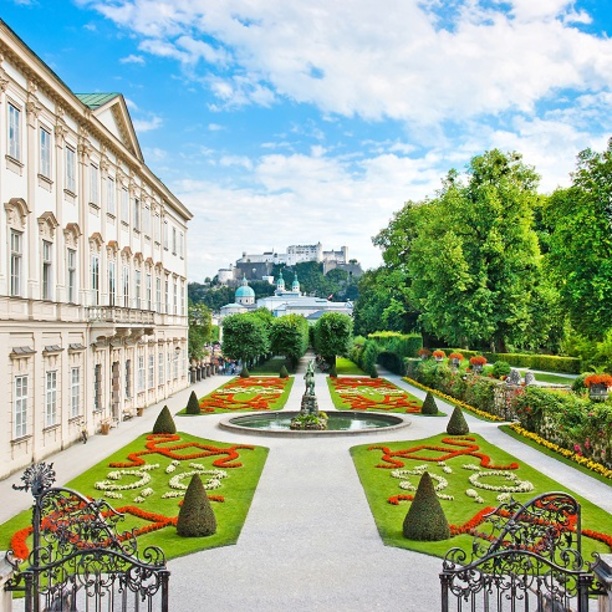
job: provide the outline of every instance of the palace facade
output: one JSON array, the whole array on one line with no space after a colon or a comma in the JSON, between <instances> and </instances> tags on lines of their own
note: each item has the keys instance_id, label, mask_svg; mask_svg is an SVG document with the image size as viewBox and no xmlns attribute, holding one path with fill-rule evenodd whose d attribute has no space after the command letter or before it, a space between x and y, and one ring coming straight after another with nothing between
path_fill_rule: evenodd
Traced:
<instances>
[{"instance_id":1,"label":"palace facade","mask_svg":"<svg viewBox=\"0 0 612 612\"><path fill-rule=\"evenodd\" d=\"M0 19L0 386L6 393L1 409L4 427L0 428L0 479L77 441L83 427L94 434L187 386L187 347L186 246L187 224L192 215L146 165L123 96L118 93L76 94Z\"/></svg>"}]
</instances>

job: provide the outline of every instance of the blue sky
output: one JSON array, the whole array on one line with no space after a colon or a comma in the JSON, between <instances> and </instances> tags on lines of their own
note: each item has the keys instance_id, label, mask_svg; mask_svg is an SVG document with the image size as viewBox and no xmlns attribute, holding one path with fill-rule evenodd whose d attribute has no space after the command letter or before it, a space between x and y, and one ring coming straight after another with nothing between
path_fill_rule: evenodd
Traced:
<instances>
[{"instance_id":1,"label":"blue sky","mask_svg":"<svg viewBox=\"0 0 612 612\"><path fill-rule=\"evenodd\" d=\"M471 157L491 148L518 151L540 173L543 193L567 184L578 152L587 147L602 151L612 133L612 3L607 0L393 0L299 1L273 0L1 0L0 16L76 93L120 91L125 97L148 165L194 213L188 239L189 279L199 281L231 263L243 252L282 251L290 244L322 243L326 250L343 246L368 269L380 264L380 254L370 240L405 202L432 196L450 167L463 170Z\"/></svg>"}]
</instances>

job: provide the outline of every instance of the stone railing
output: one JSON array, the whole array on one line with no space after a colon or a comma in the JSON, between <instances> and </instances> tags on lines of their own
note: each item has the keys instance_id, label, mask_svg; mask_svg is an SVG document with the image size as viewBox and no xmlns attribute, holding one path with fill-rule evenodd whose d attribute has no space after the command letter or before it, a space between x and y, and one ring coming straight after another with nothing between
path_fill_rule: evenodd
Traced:
<instances>
[{"instance_id":1,"label":"stone railing","mask_svg":"<svg viewBox=\"0 0 612 612\"><path fill-rule=\"evenodd\" d=\"M149 311L112 306L92 306L87 308L87 320L90 322L100 322L122 324L128 324L151 325L154 323L154 311Z\"/></svg>"}]
</instances>

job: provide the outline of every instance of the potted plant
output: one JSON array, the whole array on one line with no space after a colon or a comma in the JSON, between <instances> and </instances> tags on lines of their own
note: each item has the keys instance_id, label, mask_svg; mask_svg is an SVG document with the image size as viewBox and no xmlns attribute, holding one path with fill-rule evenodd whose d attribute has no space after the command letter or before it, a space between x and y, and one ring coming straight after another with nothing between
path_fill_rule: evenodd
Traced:
<instances>
[{"instance_id":1,"label":"potted plant","mask_svg":"<svg viewBox=\"0 0 612 612\"><path fill-rule=\"evenodd\" d=\"M596 401L605 401L607 398L609 393L609 389L612 388L612 375L605 373L598 373L587 376L584 380L584 384L589 390L589 398Z\"/></svg>"},{"instance_id":2,"label":"potted plant","mask_svg":"<svg viewBox=\"0 0 612 612\"><path fill-rule=\"evenodd\" d=\"M103 435L108 435L111 427L112 421L110 418L104 418L100 423L100 433Z\"/></svg>"},{"instance_id":3,"label":"potted plant","mask_svg":"<svg viewBox=\"0 0 612 612\"><path fill-rule=\"evenodd\" d=\"M449 356L449 360L451 365L454 367L458 367L460 363L463 359L463 355L461 353L457 352L452 352Z\"/></svg>"},{"instance_id":4,"label":"potted plant","mask_svg":"<svg viewBox=\"0 0 612 612\"><path fill-rule=\"evenodd\" d=\"M470 358L470 365L472 366L472 370L476 373L480 373L487 362L487 359L481 355L477 355Z\"/></svg>"},{"instance_id":5,"label":"potted plant","mask_svg":"<svg viewBox=\"0 0 612 612\"><path fill-rule=\"evenodd\" d=\"M446 357L446 353L442 350L438 349L434 351L433 351L432 355L435 360L435 361L440 362Z\"/></svg>"},{"instance_id":6,"label":"potted plant","mask_svg":"<svg viewBox=\"0 0 612 612\"><path fill-rule=\"evenodd\" d=\"M420 360L425 360L431 355L431 351L428 349L423 347L417 351L418 356L422 359Z\"/></svg>"}]
</instances>

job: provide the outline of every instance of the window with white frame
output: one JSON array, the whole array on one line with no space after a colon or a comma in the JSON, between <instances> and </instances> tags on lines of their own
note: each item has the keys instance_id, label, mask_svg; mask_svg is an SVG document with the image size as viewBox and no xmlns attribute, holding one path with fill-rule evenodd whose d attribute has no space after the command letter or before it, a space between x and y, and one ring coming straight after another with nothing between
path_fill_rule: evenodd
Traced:
<instances>
[{"instance_id":1,"label":"window with white frame","mask_svg":"<svg viewBox=\"0 0 612 612\"><path fill-rule=\"evenodd\" d=\"M143 231L146 235L150 235L151 215L151 211L149 206L145 205L143 209L143 217L142 219Z\"/></svg>"},{"instance_id":2,"label":"window with white frame","mask_svg":"<svg viewBox=\"0 0 612 612\"><path fill-rule=\"evenodd\" d=\"M129 194L128 189L124 187L121 192L121 221L128 225L129 222Z\"/></svg>"},{"instance_id":3,"label":"window with white frame","mask_svg":"<svg viewBox=\"0 0 612 612\"><path fill-rule=\"evenodd\" d=\"M175 278L173 281L173 313L174 315L178 314L178 292L177 281Z\"/></svg>"},{"instance_id":4,"label":"window with white frame","mask_svg":"<svg viewBox=\"0 0 612 612\"><path fill-rule=\"evenodd\" d=\"M160 218L159 214L155 214L153 218L153 238L155 242L159 242L160 230Z\"/></svg>"},{"instance_id":5,"label":"window with white frame","mask_svg":"<svg viewBox=\"0 0 612 612\"><path fill-rule=\"evenodd\" d=\"M96 364L94 368L94 411L98 412L102 410L102 364Z\"/></svg>"},{"instance_id":6,"label":"window with white frame","mask_svg":"<svg viewBox=\"0 0 612 612\"><path fill-rule=\"evenodd\" d=\"M148 388L153 389L155 385L155 379L154 381L155 371L155 356L152 351L148 356Z\"/></svg>"},{"instance_id":7,"label":"window with white frame","mask_svg":"<svg viewBox=\"0 0 612 612\"><path fill-rule=\"evenodd\" d=\"M52 276L52 250L53 246L51 242L43 239L42 244L42 300L52 300L52 286L53 281Z\"/></svg>"},{"instance_id":8,"label":"window with white frame","mask_svg":"<svg viewBox=\"0 0 612 612\"><path fill-rule=\"evenodd\" d=\"M140 309L141 307L141 282L142 274L140 270L135 270L135 308Z\"/></svg>"},{"instance_id":9,"label":"window with white frame","mask_svg":"<svg viewBox=\"0 0 612 612\"><path fill-rule=\"evenodd\" d=\"M21 160L21 113L20 109L8 102L8 155L16 160Z\"/></svg>"},{"instance_id":10,"label":"window with white frame","mask_svg":"<svg viewBox=\"0 0 612 612\"><path fill-rule=\"evenodd\" d=\"M181 303L179 315L180 314L184 316L186 314L185 303L185 283L182 279L180 282L180 303Z\"/></svg>"},{"instance_id":11,"label":"window with white frame","mask_svg":"<svg viewBox=\"0 0 612 612\"><path fill-rule=\"evenodd\" d=\"M108 263L108 296L109 306L115 306L116 300L116 265L115 261L110 260Z\"/></svg>"},{"instance_id":12,"label":"window with white frame","mask_svg":"<svg viewBox=\"0 0 612 612\"><path fill-rule=\"evenodd\" d=\"M172 357L171 352L169 349L167 352L167 364L166 375L166 379L168 382L171 381L172 377Z\"/></svg>"},{"instance_id":13,"label":"window with white frame","mask_svg":"<svg viewBox=\"0 0 612 612\"><path fill-rule=\"evenodd\" d=\"M81 381L80 367L72 367L71 370L70 405L70 414L72 419L80 415Z\"/></svg>"},{"instance_id":14,"label":"window with white frame","mask_svg":"<svg viewBox=\"0 0 612 612\"><path fill-rule=\"evenodd\" d=\"M106 203L107 213L114 215L115 213L115 182L112 177L108 176L106 179Z\"/></svg>"},{"instance_id":15,"label":"window with white frame","mask_svg":"<svg viewBox=\"0 0 612 612\"><path fill-rule=\"evenodd\" d=\"M89 202L95 204L99 204L99 171L98 166L94 164L90 164L90 195Z\"/></svg>"},{"instance_id":16,"label":"window with white frame","mask_svg":"<svg viewBox=\"0 0 612 612\"><path fill-rule=\"evenodd\" d=\"M98 255L91 255L91 305L100 305L100 261Z\"/></svg>"},{"instance_id":17,"label":"window with white frame","mask_svg":"<svg viewBox=\"0 0 612 612\"><path fill-rule=\"evenodd\" d=\"M10 292L11 296L21 296L22 266L22 261L23 237L22 232L11 229L10 234Z\"/></svg>"},{"instance_id":18,"label":"window with white frame","mask_svg":"<svg viewBox=\"0 0 612 612\"><path fill-rule=\"evenodd\" d=\"M49 427L54 426L57 422L57 371L48 371L46 375L45 413L45 427Z\"/></svg>"},{"instance_id":19,"label":"window with white frame","mask_svg":"<svg viewBox=\"0 0 612 612\"><path fill-rule=\"evenodd\" d=\"M77 286L76 288L77 276L76 270L77 262L77 254L75 249L67 248L67 257L66 261L67 269L67 299L69 303L76 303Z\"/></svg>"},{"instance_id":20,"label":"window with white frame","mask_svg":"<svg viewBox=\"0 0 612 612\"><path fill-rule=\"evenodd\" d=\"M51 133L46 129L40 126L39 135L39 173L43 176L50 179L51 177Z\"/></svg>"},{"instance_id":21,"label":"window with white frame","mask_svg":"<svg viewBox=\"0 0 612 612\"><path fill-rule=\"evenodd\" d=\"M164 380L164 355L163 351L159 351L158 354L158 385L159 385L163 384Z\"/></svg>"},{"instance_id":22,"label":"window with white frame","mask_svg":"<svg viewBox=\"0 0 612 612\"><path fill-rule=\"evenodd\" d=\"M76 193L76 150L68 145L65 149L65 189L73 193Z\"/></svg>"},{"instance_id":23,"label":"window with white frame","mask_svg":"<svg viewBox=\"0 0 612 612\"><path fill-rule=\"evenodd\" d=\"M174 379L178 379L178 371L179 359L180 351L174 351L174 357L173 361L174 369Z\"/></svg>"},{"instance_id":24,"label":"window with white frame","mask_svg":"<svg viewBox=\"0 0 612 612\"><path fill-rule=\"evenodd\" d=\"M141 230L141 204L139 198L134 198L133 213L133 229L139 231Z\"/></svg>"},{"instance_id":25,"label":"window with white frame","mask_svg":"<svg viewBox=\"0 0 612 612\"><path fill-rule=\"evenodd\" d=\"M27 435L27 417L28 395L28 375L15 376L14 385L14 438L20 438Z\"/></svg>"},{"instance_id":26,"label":"window with white frame","mask_svg":"<svg viewBox=\"0 0 612 612\"><path fill-rule=\"evenodd\" d=\"M138 358L138 392L143 392L145 389L145 360L144 355L139 355Z\"/></svg>"},{"instance_id":27,"label":"window with white frame","mask_svg":"<svg viewBox=\"0 0 612 612\"><path fill-rule=\"evenodd\" d=\"M130 305L129 299L130 301L129 280L129 266L124 265L122 274L123 302L123 306L129 309Z\"/></svg>"},{"instance_id":28,"label":"window with white frame","mask_svg":"<svg viewBox=\"0 0 612 612\"><path fill-rule=\"evenodd\" d=\"M156 278L156 311L158 312L162 312L162 302L161 283L161 279L158 275Z\"/></svg>"},{"instance_id":29,"label":"window with white frame","mask_svg":"<svg viewBox=\"0 0 612 612\"><path fill-rule=\"evenodd\" d=\"M165 219L163 229L163 248L168 251L169 230L168 223Z\"/></svg>"},{"instance_id":30,"label":"window with white frame","mask_svg":"<svg viewBox=\"0 0 612 612\"><path fill-rule=\"evenodd\" d=\"M147 310L151 311L153 308L152 299L153 301L152 292L152 276L149 272L146 275L146 294Z\"/></svg>"},{"instance_id":31,"label":"window with white frame","mask_svg":"<svg viewBox=\"0 0 612 612\"><path fill-rule=\"evenodd\" d=\"M125 382L124 386L125 396L126 399L130 399L132 396L132 374L131 361L129 358L125 363Z\"/></svg>"},{"instance_id":32,"label":"window with white frame","mask_svg":"<svg viewBox=\"0 0 612 612\"><path fill-rule=\"evenodd\" d=\"M179 234L179 238L178 253L181 258L184 258L184 234L185 233L181 232Z\"/></svg>"},{"instance_id":33,"label":"window with white frame","mask_svg":"<svg viewBox=\"0 0 612 612\"><path fill-rule=\"evenodd\" d=\"M169 280L168 276L166 276L165 283L165 307L164 312L168 314L170 314L170 305L169 298L170 300L169 287Z\"/></svg>"},{"instance_id":34,"label":"window with white frame","mask_svg":"<svg viewBox=\"0 0 612 612\"><path fill-rule=\"evenodd\" d=\"M175 227L173 227L172 230L172 254L175 255L177 254L177 231Z\"/></svg>"}]
</instances>

